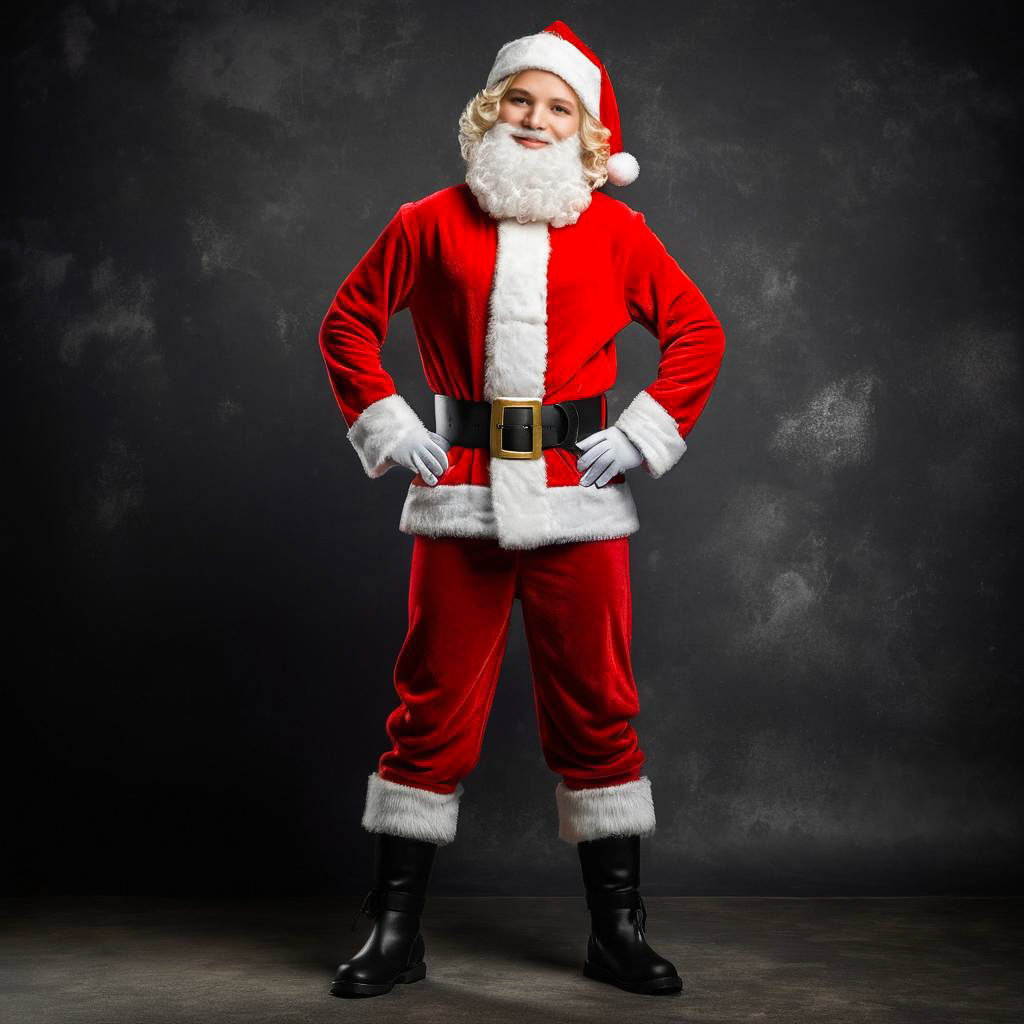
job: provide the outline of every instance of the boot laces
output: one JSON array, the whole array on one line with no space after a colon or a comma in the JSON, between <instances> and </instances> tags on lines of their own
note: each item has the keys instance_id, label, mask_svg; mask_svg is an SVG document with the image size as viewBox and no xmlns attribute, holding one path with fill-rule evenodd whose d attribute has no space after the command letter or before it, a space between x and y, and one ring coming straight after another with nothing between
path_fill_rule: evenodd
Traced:
<instances>
[{"instance_id":1,"label":"boot laces","mask_svg":"<svg viewBox=\"0 0 1024 1024\"><path fill-rule=\"evenodd\" d=\"M636 896L639 903L639 907L642 915L638 920L639 927L642 935L646 936L647 910L641 894L637 891Z\"/></svg>"},{"instance_id":2,"label":"boot laces","mask_svg":"<svg viewBox=\"0 0 1024 1024\"><path fill-rule=\"evenodd\" d=\"M371 889L366 894L362 903L353 920L350 931L354 930L361 915L364 913L372 919L376 916L376 904L373 898L375 894L375 890Z\"/></svg>"},{"instance_id":3,"label":"boot laces","mask_svg":"<svg viewBox=\"0 0 1024 1024\"><path fill-rule=\"evenodd\" d=\"M626 896L627 901L625 905L628 909L631 918L636 924L640 931L641 935L646 936L646 926L648 915L647 909L642 896L637 890L633 889L621 894ZM595 912L603 905L604 901L598 896L596 906L591 909ZM591 904L591 895L588 893L588 904ZM621 907L623 903L616 903ZM619 894L608 894L613 896Z\"/></svg>"}]
</instances>

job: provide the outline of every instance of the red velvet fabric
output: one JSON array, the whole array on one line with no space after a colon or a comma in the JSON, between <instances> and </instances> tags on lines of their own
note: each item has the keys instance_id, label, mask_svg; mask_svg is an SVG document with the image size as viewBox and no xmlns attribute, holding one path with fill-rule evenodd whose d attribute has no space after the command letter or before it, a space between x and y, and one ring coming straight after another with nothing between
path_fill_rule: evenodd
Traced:
<instances>
[{"instance_id":1,"label":"red velvet fabric","mask_svg":"<svg viewBox=\"0 0 1024 1024\"><path fill-rule=\"evenodd\" d=\"M489 539L415 536L410 576L408 632L395 666L394 683L401 702L387 718L387 731L394 747L379 760L378 774L386 780L448 794L477 765L504 655L514 599L520 598L531 665L540 742L547 765L573 789L623 784L641 777L645 758L629 719L640 711L630 658L632 613L628 537L510 550Z\"/></svg>"},{"instance_id":2,"label":"red velvet fabric","mask_svg":"<svg viewBox=\"0 0 1024 1024\"><path fill-rule=\"evenodd\" d=\"M489 304L497 251L497 222L483 211L464 182L402 206L342 283L320 327L319 340L332 388L346 424L351 427L365 407L397 391L394 380L382 365L382 350L393 314L410 309L424 373L431 392L483 401ZM688 436L710 395L724 352L724 331L704 296L649 227L643 214L598 190L576 224L549 230L551 252L547 272L547 352L543 401L552 403L611 391L617 379L616 334L635 320L656 338L661 352L657 376L645 389L675 419L680 437ZM437 485L489 485L489 452L455 446L449 453L449 468ZM577 486L581 477L574 458L560 448L544 450L548 487Z\"/></svg>"}]
</instances>

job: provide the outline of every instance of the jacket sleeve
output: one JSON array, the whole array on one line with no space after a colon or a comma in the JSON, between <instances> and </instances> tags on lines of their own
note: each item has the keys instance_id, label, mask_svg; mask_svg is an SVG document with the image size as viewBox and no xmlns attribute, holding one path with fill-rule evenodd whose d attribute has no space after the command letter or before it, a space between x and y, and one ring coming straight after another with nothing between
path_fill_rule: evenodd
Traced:
<instances>
[{"instance_id":1,"label":"jacket sleeve","mask_svg":"<svg viewBox=\"0 0 1024 1024\"><path fill-rule=\"evenodd\" d=\"M388 457L400 439L413 428L424 423L397 391L392 377L382 368L380 355L391 315L409 305L415 278L415 251L409 240L407 219L412 203L402 205L373 244L341 284L319 330L319 341L333 392L349 430L347 434L368 476L376 479L397 464Z\"/></svg>"},{"instance_id":2,"label":"jacket sleeve","mask_svg":"<svg viewBox=\"0 0 1024 1024\"><path fill-rule=\"evenodd\" d=\"M724 354L725 334L709 303L648 226L642 213L636 212L633 223L633 237L625 272L625 300L631 316L657 338L661 355L656 379L636 396L614 423L641 451L647 471L654 478L660 477L676 464L686 449L685 439L708 400Z\"/></svg>"}]
</instances>

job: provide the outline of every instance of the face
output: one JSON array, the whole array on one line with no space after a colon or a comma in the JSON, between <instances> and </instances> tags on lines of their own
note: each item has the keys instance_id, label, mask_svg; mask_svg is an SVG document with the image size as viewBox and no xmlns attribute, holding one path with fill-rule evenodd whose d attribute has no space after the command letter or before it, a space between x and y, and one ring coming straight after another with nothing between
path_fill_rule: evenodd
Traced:
<instances>
[{"instance_id":1,"label":"face","mask_svg":"<svg viewBox=\"0 0 1024 1024\"><path fill-rule=\"evenodd\" d=\"M580 105L575 93L558 75L538 69L529 69L518 74L500 102L498 116L500 120L522 128L524 133L532 138L515 137L518 144L527 148L542 148L552 141L559 141L570 137L578 131L580 123Z\"/></svg>"}]
</instances>

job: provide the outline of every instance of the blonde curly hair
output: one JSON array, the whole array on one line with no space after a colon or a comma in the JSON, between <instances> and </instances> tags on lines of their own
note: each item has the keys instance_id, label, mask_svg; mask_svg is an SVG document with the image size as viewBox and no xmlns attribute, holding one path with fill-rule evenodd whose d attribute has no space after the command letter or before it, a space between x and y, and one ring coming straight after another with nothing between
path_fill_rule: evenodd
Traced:
<instances>
[{"instance_id":1,"label":"blonde curly hair","mask_svg":"<svg viewBox=\"0 0 1024 1024\"><path fill-rule=\"evenodd\" d=\"M498 119L499 104L519 72L515 72L501 79L492 86L483 88L469 102L460 116L458 131L461 154L467 161L475 147ZM581 144L581 156L584 173L592 191L604 185L608 178L607 165L610 152L610 130L580 104L580 120L579 133Z\"/></svg>"}]
</instances>

